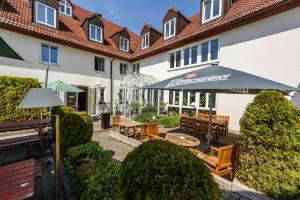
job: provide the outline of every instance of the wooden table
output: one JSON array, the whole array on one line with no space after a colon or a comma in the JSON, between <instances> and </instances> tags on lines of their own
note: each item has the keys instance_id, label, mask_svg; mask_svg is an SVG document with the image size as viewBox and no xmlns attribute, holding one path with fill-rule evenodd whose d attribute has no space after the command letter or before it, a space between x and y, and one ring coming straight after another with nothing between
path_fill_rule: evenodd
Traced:
<instances>
[{"instance_id":1,"label":"wooden table","mask_svg":"<svg viewBox=\"0 0 300 200\"><path fill-rule=\"evenodd\" d=\"M134 135L134 137L136 137L137 131L137 127L143 124L143 123L132 121L125 121L120 123L120 133L125 135L128 136ZM130 131L130 130L132 130L132 135Z\"/></svg>"},{"instance_id":2,"label":"wooden table","mask_svg":"<svg viewBox=\"0 0 300 200\"><path fill-rule=\"evenodd\" d=\"M39 140L38 133L36 130L32 129L27 129L29 130L16 131L12 131L0 133L0 149L12 148L13 147L19 145L26 145L28 149L28 156L30 159L32 152L32 146L34 143L38 143Z\"/></svg>"},{"instance_id":3,"label":"wooden table","mask_svg":"<svg viewBox=\"0 0 300 200\"><path fill-rule=\"evenodd\" d=\"M4 166L0 167L0 199L3 200L16 200L25 199L33 196L34 194L34 179L36 172L36 163L34 159L31 159L23 161Z\"/></svg>"},{"instance_id":4,"label":"wooden table","mask_svg":"<svg viewBox=\"0 0 300 200\"><path fill-rule=\"evenodd\" d=\"M196 138L192 136L186 134L176 133L170 133L166 135L166 139L171 142L180 146L187 147L194 147L199 145L200 143L200 141Z\"/></svg>"}]
</instances>

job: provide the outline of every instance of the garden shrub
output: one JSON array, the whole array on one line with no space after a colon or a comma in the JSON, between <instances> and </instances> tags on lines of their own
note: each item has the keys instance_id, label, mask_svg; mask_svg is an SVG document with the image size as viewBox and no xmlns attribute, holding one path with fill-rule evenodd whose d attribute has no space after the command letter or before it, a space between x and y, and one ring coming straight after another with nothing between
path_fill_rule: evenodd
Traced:
<instances>
[{"instance_id":1,"label":"garden shrub","mask_svg":"<svg viewBox=\"0 0 300 200\"><path fill-rule=\"evenodd\" d=\"M117 199L119 192L119 185L120 181L119 176L120 166L112 162L111 162L103 169L105 170L99 170L95 172L93 176L90 177L86 184L86 189L82 195L81 198L83 200L113 200Z\"/></svg>"},{"instance_id":2,"label":"garden shrub","mask_svg":"<svg viewBox=\"0 0 300 200\"><path fill-rule=\"evenodd\" d=\"M142 112L155 112L153 113L157 112L157 110L156 106L155 106L151 104L147 104L143 107L145 108L142 108Z\"/></svg>"},{"instance_id":3,"label":"garden shrub","mask_svg":"<svg viewBox=\"0 0 300 200\"><path fill-rule=\"evenodd\" d=\"M299 199L300 195L300 118L299 113L292 103L287 100L281 93L274 91L262 91L255 97L254 101L247 106L241 124L240 153L239 160L239 164L237 172L237 178L245 184L260 191L265 192L277 199Z\"/></svg>"},{"instance_id":4,"label":"garden shrub","mask_svg":"<svg viewBox=\"0 0 300 200\"><path fill-rule=\"evenodd\" d=\"M171 116L165 116L161 117L156 121L161 125L162 125L166 128L175 128L180 126L180 120L178 115L173 115Z\"/></svg>"},{"instance_id":5,"label":"garden shrub","mask_svg":"<svg viewBox=\"0 0 300 200\"><path fill-rule=\"evenodd\" d=\"M111 158L108 152L104 151L102 147L100 147L98 142L90 142L85 144L73 147L69 149L67 154L66 161L66 168L67 174L70 180L72 188L78 197L85 191L85 185L90 176L95 174L96 171L104 169L111 160Z\"/></svg>"},{"instance_id":6,"label":"garden shrub","mask_svg":"<svg viewBox=\"0 0 300 200\"><path fill-rule=\"evenodd\" d=\"M68 112L64 113L62 118L61 121L61 151L62 155L65 155L70 147L73 147L82 144L84 144L91 141L91 139L93 132L93 125L91 117L85 112L79 112L75 111L73 112Z\"/></svg>"},{"instance_id":7,"label":"garden shrub","mask_svg":"<svg viewBox=\"0 0 300 200\"><path fill-rule=\"evenodd\" d=\"M202 199L213 200L220 199L220 190L214 181L212 176L204 164L202 160L193 155L189 150L166 141L152 140L142 144L127 155L121 166L120 179L120 199L147 199L151 200L166 199Z\"/></svg>"},{"instance_id":8,"label":"garden shrub","mask_svg":"<svg viewBox=\"0 0 300 200\"><path fill-rule=\"evenodd\" d=\"M76 111L73 107L67 106L54 106L56 107L52 107L51 112L52 115L59 115L61 119L63 117L65 113L75 112Z\"/></svg>"},{"instance_id":9,"label":"garden shrub","mask_svg":"<svg viewBox=\"0 0 300 200\"><path fill-rule=\"evenodd\" d=\"M144 112L142 113L135 118L135 121L143 123L152 122L156 122L156 121L158 117L157 113L153 112Z\"/></svg>"},{"instance_id":10,"label":"garden shrub","mask_svg":"<svg viewBox=\"0 0 300 200\"><path fill-rule=\"evenodd\" d=\"M19 109L18 106L29 90L31 88L37 88L42 87L37 79L29 78L10 77L6 76L0 76L0 123L14 121L24 120L37 119L39 115L38 109Z\"/></svg>"}]
</instances>

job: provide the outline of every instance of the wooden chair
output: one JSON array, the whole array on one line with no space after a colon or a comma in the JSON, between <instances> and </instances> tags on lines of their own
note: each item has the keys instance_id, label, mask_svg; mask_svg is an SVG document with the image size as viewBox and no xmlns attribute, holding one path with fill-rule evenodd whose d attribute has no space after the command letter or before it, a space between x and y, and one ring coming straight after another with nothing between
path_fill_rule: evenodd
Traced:
<instances>
[{"instance_id":1,"label":"wooden chair","mask_svg":"<svg viewBox=\"0 0 300 200\"><path fill-rule=\"evenodd\" d=\"M186 116L187 118L186 114L181 114L179 115L180 121L180 129L186 129Z\"/></svg>"},{"instance_id":2,"label":"wooden chair","mask_svg":"<svg viewBox=\"0 0 300 200\"><path fill-rule=\"evenodd\" d=\"M227 174L230 174L231 180L233 179L233 170L232 157L233 153L234 145L229 145L231 146L221 147L219 149L214 147L210 147L211 151L209 156L197 150L193 150L193 153L204 161L206 165L210 170L213 173L219 176L223 176Z\"/></svg>"},{"instance_id":3,"label":"wooden chair","mask_svg":"<svg viewBox=\"0 0 300 200\"><path fill-rule=\"evenodd\" d=\"M143 124L137 127L137 139L141 141L142 140L148 139L150 137L148 136L149 130L149 124Z\"/></svg>"},{"instance_id":4,"label":"wooden chair","mask_svg":"<svg viewBox=\"0 0 300 200\"><path fill-rule=\"evenodd\" d=\"M121 117L119 116L113 116L112 123L112 128L113 132L116 126L120 131L120 129Z\"/></svg>"}]
</instances>

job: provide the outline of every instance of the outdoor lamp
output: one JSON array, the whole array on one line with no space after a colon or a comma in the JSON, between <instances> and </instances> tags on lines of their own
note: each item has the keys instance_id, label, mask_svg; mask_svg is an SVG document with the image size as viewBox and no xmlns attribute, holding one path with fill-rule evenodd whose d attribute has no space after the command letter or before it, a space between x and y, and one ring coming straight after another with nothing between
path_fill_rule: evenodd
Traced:
<instances>
[{"instance_id":1,"label":"outdoor lamp","mask_svg":"<svg viewBox=\"0 0 300 200\"><path fill-rule=\"evenodd\" d=\"M19 108L29 109L32 108L39 108L40 110L40 124L39 128L40 144L40 151L42 148L42 127L41 123L42 115L42 108L48 108L56 106L64 105L64 104L61 100L55 93L52 89L46 88L31 88L21 102L19 106ZM55 130L56 136L56 140L55 144L56 148L56 156L55 160L56 164L55 178L56 186L56 199L59 199L59 185L60 163L60 139L59 116L57 115L55 116L56 132Z\"/></svg>"}]
</instances>

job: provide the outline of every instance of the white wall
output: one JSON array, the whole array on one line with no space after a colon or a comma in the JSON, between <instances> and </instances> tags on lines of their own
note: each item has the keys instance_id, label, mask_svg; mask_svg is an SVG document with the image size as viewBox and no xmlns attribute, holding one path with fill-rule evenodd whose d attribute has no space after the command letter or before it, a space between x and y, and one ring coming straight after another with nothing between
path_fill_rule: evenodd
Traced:
<instances>
[{"instance_id":1,"label":"white wall","mask_svg":"<svg viewBox=\"0 0 300 200\"><path fill-rule=\"evenodd\" d=\"M276 81L296 87L300 81L300 64L299 60L300 52L300 7L265 19L224 33L218 36L220 40L220 55L219 64L228 67L251 73L260 76ZM221 115L230 115L230 129L239 131L239 122L246 106L255 97L251 95L240 95L218 94L217 103L217 113ZM168 60L169 53L167 52L141 60L141 73L150 74L156 77L157 79L162 80L203 67L207 65L185 69L170 71ZM203 42L199 40L198 44Z\"/></svg>"}]
</instances>

